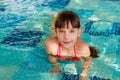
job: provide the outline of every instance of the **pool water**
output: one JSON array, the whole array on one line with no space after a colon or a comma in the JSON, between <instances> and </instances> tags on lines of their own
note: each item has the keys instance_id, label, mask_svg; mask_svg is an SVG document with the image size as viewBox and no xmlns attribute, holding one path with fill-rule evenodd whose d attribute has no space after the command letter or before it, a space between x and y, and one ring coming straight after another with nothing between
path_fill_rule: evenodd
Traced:
<instances>
[{"instance_id":1,"label":"pool water","mask_svg":"<svg viewBox=\"0 0 120 80\"><path fill-rule=\"evenodd\" d=\"M56 75L52 76L49 72L51 65L47 59L47 58L44 45L46 38L50 36L50 30L49 32L50 24L52 17L49 15L52 13L56 13L62 10L71 10L77 13L79 16L81 20L82 31L83 31L80 37L83 41L87 43L88 45L97 47L100 51L99 55L101 56L97 59L93 59L92 65L88 73L89 79L92 80L120 80L120 26L120 15L119 17L120 11L120 0L1 0L0 3L0 80L58 80L60 79L65 80L69 80L66 78L70 78L73 80L77 80L78 75L70 75L63 73L59 73L56 77Z\"/></svg>"}]
</instances>

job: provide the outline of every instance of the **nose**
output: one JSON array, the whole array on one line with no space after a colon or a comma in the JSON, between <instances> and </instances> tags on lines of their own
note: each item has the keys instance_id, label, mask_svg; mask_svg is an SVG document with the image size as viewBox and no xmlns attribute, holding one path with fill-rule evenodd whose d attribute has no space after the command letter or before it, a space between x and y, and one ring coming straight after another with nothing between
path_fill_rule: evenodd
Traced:
<instances>
[{"instance_id":1,"label":"nose","mask_svg":"<svg viewBox=\"0 0 120 80\"><path fill-rule=\"evenodd\" d=\"M68 39L69 37L69 33L67 32L65 32L63 36L64 36L64 39Z\"/></svg>"}]
</instances>

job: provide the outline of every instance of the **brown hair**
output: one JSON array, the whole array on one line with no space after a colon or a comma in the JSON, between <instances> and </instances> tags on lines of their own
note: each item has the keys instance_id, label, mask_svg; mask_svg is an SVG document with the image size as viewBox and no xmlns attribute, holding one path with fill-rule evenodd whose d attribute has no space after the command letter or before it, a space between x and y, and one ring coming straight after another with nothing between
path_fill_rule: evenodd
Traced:
<instances>
[{"instance_id":1,"label":"brown hair","mask_svg":"<svg viewBox=\"0 0 120 80\"><path fill-rule=\"evenodd\" d=\"M76 13L75 13L71 11L63 11L59 13L55 20L54 27L56 28L54 29L59 28L64 28L66 23L67 23L67 26L69 22L70 22L73 28L80 28L80 22L79 18ZM68 29L68 26L67 27Z\"/></svg>"},{"instance_id":2,"label":"brown hair","mask_svg":"<svg viewBox=\"0 0 120 80\"><path fill-rule=\"evenodd\" d=\"M89 46L90 50L90 57L94 58L98 58L99 56L98 55L99 51L98 50L96 47Z\"/></svg>"}]
</instances>

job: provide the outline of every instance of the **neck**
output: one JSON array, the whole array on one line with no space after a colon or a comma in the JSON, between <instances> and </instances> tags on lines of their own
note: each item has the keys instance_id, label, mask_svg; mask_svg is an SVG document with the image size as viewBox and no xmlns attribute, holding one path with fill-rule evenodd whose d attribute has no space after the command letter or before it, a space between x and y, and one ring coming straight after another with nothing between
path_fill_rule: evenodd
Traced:
<instances>
[{"instance_id":1,"label":"neck","mask_svg":"<svg viewBox=\"0 0 120 80\"><path fill-rule=\"evenodd\" d=\"M66 52L64 53L69 53L73 52L74 48L73 46L69 48L61 47L62 51Z\"/></svg>"}]
</instances>

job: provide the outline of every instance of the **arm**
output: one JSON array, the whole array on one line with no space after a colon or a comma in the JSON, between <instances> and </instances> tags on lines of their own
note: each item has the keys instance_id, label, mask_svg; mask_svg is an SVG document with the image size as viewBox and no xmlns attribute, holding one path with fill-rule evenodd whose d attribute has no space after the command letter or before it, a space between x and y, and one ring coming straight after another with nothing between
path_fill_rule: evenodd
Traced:
<instances>
[{"instance_id":1,"label":"arm","mask_svg":"<svg viewBox=\"0 0 120 80\"><path fill-rule=\"evenodd\" d=\"M58 65L57 60L53 55L49 54L48 55L48 59L53 66L54 66Z\"/></svg>"},{"instance_id":2,"label":"arm","mask_svg":"<svg viewBox=\"0 0 120 80\"><path fill-rule=\"evenodd\" d=\"M83 67L82 73L87 73L90 67L92 60L92 58L90 57L86 57L82 59L84 59L83 65L82 63L82 69Z\"/></svg>"},{"instance_id":3,"label":"arm","mask_svg":"<svg viewBox=\"0 0 120 80\"><path fill-rule=\"evenodd\" d=\"M90 57L86 57L82 59L84 59L83 68L82 74L83 73L87 73L89 69L92 62L92 58L98 58L99 57L98 54L99 52L97 48L89 46L90 52Z\"/></svg>"},{"instance_id":4,"label":"arm","mask_svg":"<svg viewBox=\"0 0 120 80\"><path fill-rule=\"evenodd\" d=\"M52 45L50 41L50 39L47 39L45 44L46 48L46 50L48 57L49 62L51 63L53 67L52 68L51 70L50 68L50 72L55 73L59 73L57 72L61 71L61 69L57 61L57 60L52 53L53 50L51 46Z\"/></svg>"},{"instance_id":5,"label":"arm","mask_svg":"<svg viewBox=\"0 0 120 80\"><path fill-rule=\"evenodd\" d=\"M84 59L83 67L82 65L83 69L82 73L87 73L89 69L92 62L92 58L98 58L99 57L98 54L99 52L97 48L89 46L91 47L89 47L90 51L90 57L86 57L82 59Z\"/></svg>"},{"instance_id":6,"label":"arm","mask_svg":"<svg viewBox=\"0 0 120 80\"><path fill-rule=\"evenodd\" d=\"M80 75L80 80L88 80L87 73L90 67L92 60L92 58L90 57L84 57L84 59L83 57L84 61L82 65L82 73Z\"/></svg>"},{"instance_id":7,"label":"arm","mask_svg":"<svg viewBox=\"0 0 120 80\"><path fill-rule=\"evenodd\" d=\"M54 73L58 73L59 71L63 71L62 70L59 65L56 58L52 55L48 55L48 59L52 65L53 66L51 70L50 68L50 72Z\"/></svg>"}]
</instances>

